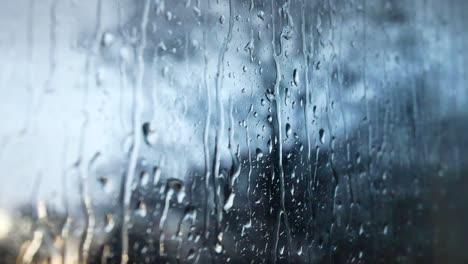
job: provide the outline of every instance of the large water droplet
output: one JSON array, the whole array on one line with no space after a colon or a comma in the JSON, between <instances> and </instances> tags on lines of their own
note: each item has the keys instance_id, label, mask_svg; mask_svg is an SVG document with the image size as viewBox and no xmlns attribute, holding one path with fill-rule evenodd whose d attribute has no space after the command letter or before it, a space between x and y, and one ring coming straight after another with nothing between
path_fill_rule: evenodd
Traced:
<instances>
[{"instance_id":1,"label":"large water droplet","mask_svg":"<svg viewBox=\"0 0 468 264\"><path fill-rule=\"evenodd\" d=\"M137 204L136 214L142 217L145 217L147 214L147 209L146 205L143 201L139 201Z\"/></svg>"}]
</instances>

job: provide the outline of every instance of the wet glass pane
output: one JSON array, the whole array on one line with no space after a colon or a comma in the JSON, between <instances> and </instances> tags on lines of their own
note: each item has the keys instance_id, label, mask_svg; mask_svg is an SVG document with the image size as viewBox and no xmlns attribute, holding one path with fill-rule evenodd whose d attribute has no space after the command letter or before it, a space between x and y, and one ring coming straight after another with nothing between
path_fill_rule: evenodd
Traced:
<instances>
[{"instance_id":1,"label":"wet glass pane","mask_svg":"<svg viewBox=\"0 0 468 264\"><path fill-rule=\"evenodd\" d=\"M383 263L468 263L468 194L468 89L467 85L468 1L458 0L371 1L361 0L249 0L18 0L1 2L0 22L0 117L0 263Z\"/></svg>"}]
</instances>

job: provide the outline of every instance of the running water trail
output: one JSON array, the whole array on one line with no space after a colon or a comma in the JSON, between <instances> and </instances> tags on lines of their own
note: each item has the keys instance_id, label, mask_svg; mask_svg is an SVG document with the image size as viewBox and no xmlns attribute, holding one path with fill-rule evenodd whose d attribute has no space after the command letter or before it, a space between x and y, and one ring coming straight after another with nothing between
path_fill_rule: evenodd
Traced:
<instances>
[{"instance_id":1,"label":"running water trail","mask_svg":"<svg viewBox=\"0 0 468 264\"><path fill-rule=\"evenodd\" d=\"M123 194L123 209L122 213L123 215L121 239L122 245L121 263L124 264L128 263L129 259L128 253L129 247L128 226L130 219L131 186L134 179L135 172L142 136L140 131L143 94L142 87L145 68L143 53L146 47L146 34L151 0L146 0L144 6L140 28L142 36L140 45L137 51L137 60L138 64L137 71L137 80L134 88L133 117L133 139L129 163L126 174L122 181L124 185Z\"/></svg>"}]
</instances>

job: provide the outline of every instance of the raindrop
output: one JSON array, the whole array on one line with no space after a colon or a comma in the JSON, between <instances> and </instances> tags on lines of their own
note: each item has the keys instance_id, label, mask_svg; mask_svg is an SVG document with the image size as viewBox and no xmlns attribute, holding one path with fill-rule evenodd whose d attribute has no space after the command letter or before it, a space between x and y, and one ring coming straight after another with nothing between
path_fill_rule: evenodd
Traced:
<instances>
[{"instance_id":1,"label":"raindrop","mask_svg":"<svg viewBox=\"0 0 468 264\"><path fill-rule=\"evenodd\" d=\"M106 224L104 230L104 231L108 233L112 231L115 226L115 222L112 214L108 213L110 214L106 214L105 218L105 222Z\"/></svg>"},{"instance_id":2,"label":"raindrop","mask_svg":"<svg viewBox=\"0 0 468 264\"><path fill-rule=\"evenodd\" d=\"M215 252L219 254L220 253L221 253L223 248L221 244L220 243L216 243L215 250Z\"/></svg>"},{"instance_id":3,"label":"raindrop","mask_svg":"<svg viewBox=\"0 0 468 264\"><path fill-rule=\"evenodd\" d=\"M137 204L136 214L142 217L145 217L147 214L147 209L146 205L143 201L139 201Z\"/></svg>"},{"instance_id":4,"label":"raindrop","mask_svg":"<svg viewBox=\"0 0 468 264\"><path fill-rule=\"evenodd\" d=\"M148 184L150 175L149 174L148 172L144 171L143 171L140 176L140 182L141 186L146 186Z\"/></svg>"},{"instance_id":5,"label":"raindrop","mask_svg":"<svg viewBox=\"0 0 468 264\"><path fill-rule=\"evenodd\" d=\"M109 193L111 189L111 186L109 178L106 176L102 176L98 178L99 184L100 182L102 189L103 187L104 192Z\"/></svg>"},{"instance_id":6,"label":"raindrop","mask_svg":"<svg viewBox=\"0 0 468 264\"><path fill-rule=\"evenodd\" d=\"M382 232L384 236L385 235L388 235L388 227L386 224Z\"/></svg>"},{"instance_id":7,"label":"raindrop","mask_svg":"<svg viewBox=\"0 0 468 264\"><path fill-rule=\"evenodd\" d=\"M292 132L291 125L288 123L286 123L286 136L289 138Z\"/></svg>"},{"instance_id":8,"label":"raindrop","mask_svg":"<svg viewBox=\"0 0 468 264\"><path fill-rule=\"evenodd\" d=\"M297 252L298 256L301 256L303 253L303 247L301 246Z\"/></svg>"},{"instance_id":9,"label":"raindrop","mask_svg":"<svg viewBox=\"0 0 468 264\"><path fill-rule=\"evenodd\" d=\"M161 175L161 169L159 167L155 167L153 173L153 179L154 177L153 184L155 185L159 183Z\"/></svg>"},{"instance_id":10,"label":"raindrop","mask_svg":"<svg viewBox=\"0 0 468 264\"><path fill-rule=\"evenodd\" d=\"M359 152L357 153L356 154L356 164L360 164L361 162L361 156Z\"/></svg>"},{"instance_id":11,"label":"raindrop","mask_svg":"<svg viewBox=\"0 0 468 264\"><path fill-rule=\"evenodd\" d=\"M228 211L232 208L235 196L235 194L233 193L231 193L226 201L224 207L222 208L226 211Z\"/></svg>"},{"instance_id":12,"label":"raindrop","mask_svg":"<svg viewBox=\"0 0 468 264\"><path fill-rule=\"evenodd\" d=\"M321 128L319 131L319 139L322 144L324 144L325 140L325 133L324 129Z\"/></svg>"},{"instance_id":13,"label":"raindrop","mask_svg":"<svg viewBox=\"0 0 468 264\"><path fill-rule=\"evenodd\" d=\"M155 144L156 142L156 133L154 125L152 122L147 122L143 124L143 131L146 143L151 146Z\"/></svg>"},{"instance_id":14,"label":"raindrop","mask_svg":"<svg viewBox=\"0 0 468 264\"><path fill-rule=\"evenodd\" d=\"M258 17L263 21L264 21L264 17L265 13L263 11L259 11L257 14L257 18Z\"/></svg>"},{"instance_id":15,"label":"raindrop","mask_svg":"<svg viewBox=\"0 0 468 264\"><path fill-rule=\"evenodd\" d=\"M293 81L295 86L298 86L299 84L299 78L297 69L294 69L293 74Z\"/></svg>"},{"instance_id":16,"label":"raindrop","mask_svg":"<svg viewBox=\"0 0 468 264\"><path fill-rule=\"evenodd\" d=\"M172 189L177 195L177 200L180 204L182 202L185 196L184 184L182 180L173 178L167 180L167 187L168 189Z\"/></svg>"},{"instance_id":17,"label":"raindrop","mask_svg":"<svg viewBox=\"0 0 468 264\"><path fill-rule=\"evenodd\" d=\"M195 259L196 256L195 251L193 248L191 248L188 253L187 256L187 260L191 260Z\"/></svg>"},{"instance_id":18,"label":"raindrop","mask_svg":"<svg viewBox=\"0 0 468 264\"><path fill-rule=\"evenodd\" d=\"M259 148L257 148L256 151L256 157L257 161L261 159L263 156L264 155L261 149Z\"/></svg>"},{"instance_id":19,"label":"raindrop","mask_svg":"<svg viewBox=\"0 0 468 264\"><path fill-rule=\"evenodd\" d=\"M120 56L123 61L129 63L132 58L132 54L131 50L127 47L124 47L120 49Z\"/></svg>"},{"instance_id":20,"label":"raindrop","mask_svg":"<svg viewBox=\"0 0 468 264\"><path fill-rule=\"evenodd\" d=\"M108 47L112 45L115 39L115 37L110 33L106 32L102 34L101 45L104 47Z\"/></svg>"},{"instance_id":21,"label":"raindrop","mask_svg":"<svg viewBox=\"0 0 468 264\"><path fill-rule=\"evenodd\" d=\"M170 12L166 12L166 19L169 21L171 21L173 17L173 14Z\"/></svg>"}]
</instances>

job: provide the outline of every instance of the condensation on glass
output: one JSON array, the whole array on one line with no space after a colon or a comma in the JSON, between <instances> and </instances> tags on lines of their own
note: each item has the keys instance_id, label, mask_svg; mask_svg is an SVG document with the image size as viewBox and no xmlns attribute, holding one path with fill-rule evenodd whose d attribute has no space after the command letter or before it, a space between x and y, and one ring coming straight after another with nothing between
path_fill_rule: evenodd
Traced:
<instances>
[{"instance_id":1,"label":"condensation on glass","mask_svg":"<svg viewBox=\"0 0 468 264\"><path fill-rule=\"evenodd\" d=\"M468 221L468 89L467 84L468 2L461 0L370 1L310 0L244 1L236 0L18 0L1 2L0 14L0 90L0 169L0 263L468 263Z\"/></svg>"}]
</instances>

